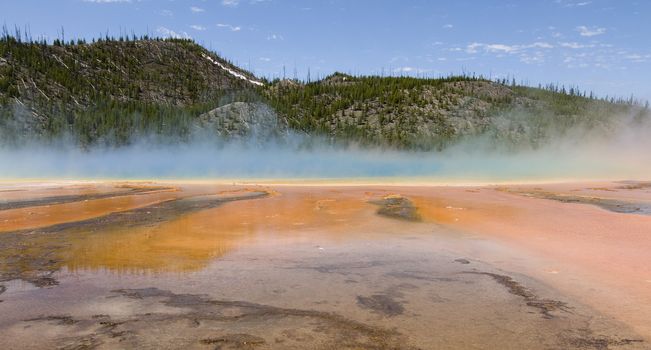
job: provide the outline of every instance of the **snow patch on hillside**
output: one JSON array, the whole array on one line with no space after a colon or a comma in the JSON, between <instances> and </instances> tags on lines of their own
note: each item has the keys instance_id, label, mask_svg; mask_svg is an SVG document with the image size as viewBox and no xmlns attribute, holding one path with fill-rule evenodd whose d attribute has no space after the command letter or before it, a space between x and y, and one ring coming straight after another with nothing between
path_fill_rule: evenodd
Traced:
<instances>
[{"instance_id":1,"label":"snow patch on hillside","mask_svg":"<svg viewBox=\"0 0 651 350\"><path fill-rule=\"evenodd\" d=\"M250 79L244 75L238 72L227 67L206 54L201 55L212 63L218 66L232 75L240 79L246 80L247 81L255 85L262 86L264 86L262 82Z\"/></svg>"}]
</instances>

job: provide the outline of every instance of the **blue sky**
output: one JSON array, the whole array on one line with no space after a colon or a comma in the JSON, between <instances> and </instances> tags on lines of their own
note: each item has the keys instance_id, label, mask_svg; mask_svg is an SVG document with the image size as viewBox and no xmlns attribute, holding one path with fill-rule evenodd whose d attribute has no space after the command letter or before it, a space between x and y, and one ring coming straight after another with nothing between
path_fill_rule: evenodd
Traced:
<instances>
[{"instance_id":1,"label":"blue sky","mask_svg":"<svg viewBox=\"0 0 651 350\"><path fill-rule=\"evenodd\" d=\"M630 96L651 100L651 0L530 0L526 1L468 0L444 1L410 0L395 1L381 0L59 0L1 0L0 19L8 26L29 27L33 36L58 37L63 26L66 38L96 37L107 32L117 36L121 32L152 35L189 37L259 75L273 78L281 76L284 65L288 77L305 78L309 67L312 79L338 71L360 74L445 75L451 73L472 72L492 77L513 77L533 85L552 82L593 90L601 95Z\"/></svg>"}]
</instances>

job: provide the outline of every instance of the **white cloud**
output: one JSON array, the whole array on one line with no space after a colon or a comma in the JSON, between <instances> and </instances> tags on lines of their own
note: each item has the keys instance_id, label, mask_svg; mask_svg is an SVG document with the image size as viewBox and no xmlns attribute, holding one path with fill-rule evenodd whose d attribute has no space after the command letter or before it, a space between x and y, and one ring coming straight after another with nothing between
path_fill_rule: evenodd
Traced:
<instances>
[{"instance_id":1,"label":"white cloud","mask_svg":"<svg viewBox=\"0 0 651 350\"><path fill-rule=\"evenodd\" d=\"M207 28L203 26L197 25L191 25L190 27L195 30L200 31L205 31Z\"/></svg>"},{"instance_id":2,"label":"white cloud","mask_svg":"<svg viewBox=\"0 0 651 350\"><path fill-rule=\"evenodd\" d=\"M493 52L499 52L510 53L514 52L518 50L518 46L513 46L501 44L484 44L483 46L486 51Z\"/></svg>"},{"instance_id":3,"label":"white cloud","mask_svg":"<svg viewBox=\"0 0 651 350\"><path fill-rule=\"evenodd\" d=\"M589 5L593 2L591 1L587 1L567 0L556 0L556 3L560 4L564 7L572 8L575 7L581 7Z\"/></svg>"},{"instance_id":4,"label":"white cloud","mask_svg":"<svg viewBox=\"0 0 651 350\"><path fill-rule=\"evenodd\" d=\"M467 46L465 51L468 53L477 53L478 49L479 48L483 47L484 44L478 43L472 43L468 45ZM456 51L458 50L453 50Z\"/></svg>"},{"instance_id":5,"label":"white cloud","mask_svg":"<svg viewBox=\"0 0 651 350\"><path fill-rule=\"evenodd\" d=\"M535 42L531 44L524 45L520 45L492 44L488 44L475 42L466 46L465 52L472 54L476 53L480 50L491 53L496 53L511 54L523 51L529 49L550 49L554 47L553 45L546 42Z\"/></svg>"},{"instance_id":6,"label":"white cloud","mask_svg":"<svg viewBox=\"0 0 651 350\"><path fill-rule=\"evenodd\" d=\"M224 28L226 28L230 30L231 31L236 32L241 30L241 27L239 26L235 26L228 24L219 23L218 22L217 27Z\"/></svg>"},{"instance_id":7,"label":"white cloud","mask_svg":"<svg viewBox=\"0 0 651 350\"><path fill-rule=\"evenodd\" d=\"M536 51L532 53L524 52L519 55L519 57L520 61L527 64L537 64L542 63L545 61L545 57L543 53L539 51Z\"/></svg>"},{"instance_id":8,"label":"white cloud","mask_svg":"<svg viewBox=\"0 0 651 350\"><path fill-rule=\"evenodd\" d=\"M411 72L417 69L407 66L404 67L401 67L394 69L394 71L399 72Z\"/></svg>"},{"instance_id":9,"label":"white cloud","mask_svg":"<svg viewBox=\"0 0 651 350\"><path fill-rule=\"evenodd\" d=\"M264 62L268 62L271 61L271 58L265 57L260 57L259 60Z\"/></svg>"},{"instance_id":10,"label":"white cloud","mask_svg":"<svg viewBox=\"0 0 651 350\"><path fill-rule=\"evenodd\" d=\"M585 62L584 57L573 57L569 56L564 59L563 62L567 68L584 68L589 67L589 64Z\"/></svg>"},{"instance_id":11,"label":"white cloud","mask_svg":"<svg viewBox=\"0 0 651 350\"><path fill-rule=\"evenodd\" d=\"M169 17L173 17L173 12L170 10L161 10L160 15L162 16Z\"/></svg>"},{"instance_id":12,"label":"white cloud","mask_svg":"<svg viewBox=\"0 0 651 350\"><path fill-rule=\"evenodd\" d=\"M194 13L198 13L205 12L205 9L199 7L193 6L189 8L191 9L190 10Z\"/></svg>"},{"instance_id":13,"label":"white cloud","mask_svg":"<svg viewBox=\"0 0 651 350\"><path fill-rule=\"evenodd\" d=\"M133 1L131 0L83 0L84 2L99 3L129 3Z\"/></svg>"},{"instance_id":14,"label":"white cloud","mask_svg":"<svg viewBox=\"0 0 651 350\"><path fill-rule=\"evenodd\" d=\"M181 32L179 33L172 30L168 28L161 26L157 27L157 32L163 36L166 37L170 38L174 38L191 39L191 35L190 37L186 32Z\"/></svg>"},{"instance_id":15,"label":"white cloud","mask_svg":"<svg viewBox=\"0 0 651 350\"><path fill-rule=\"evenodd\" d=\"M547 29L551 32L551 36L555 38L559 38L563 36L563 34L557 30L558 29L554 26L548 26Z\"/></svg>"},{"instance_id":16,"label":"white cloud","mask_svg":"<svg viewBox=\"0 0 651 350\"><path fill-rule=\"evenodd\" d=\"M451 24L446 24L441 27L444 29L451 29L455 26Z\"/></svg>"},{"instance_id":17,"label":"white cloud","mask_svg":"<svg viewBox=\"0 0 651 350\"><path fill-rule=\"evenodd\" d=\"M553 45L546 42L535 42L535 43L525 46L525 48L536 48L551 49L554 47Z\"/></svg>"},{"instance_id":18,"label":"white cloud","mask_svg":"<svg viewBox=\"0 0 651 350\"><path fill-rule=\"evenodd\" d=\"M390 60L391 63L402 62L409 62L409 57L402 55L399 55L392 57Z\"/></svg>"},{"instance_id":19,"label":"white cloud","mask_svg":"<svg viewBox=\"0 0 651 350\"><path fill-rule=\"evenodd\" d=\"M583 44L575 42L562 42L559 44L561 47L573 49L592 48L596 46L593 44Z\"/></svg>"},{"instance_id":20,"label":"white cloud","mask_svg":"<svg viewBox=\"0 0 651 350\"><path fill-rule=\"evenodd\" d=\"M586 26L577 26L576 29L579 33L582 36L586 37L590 37L600 35L606 33L606 29L604 28L596 27L590 28Z\"/></svg>"},{"instance_id":21,"label":"white cloud","mask_svg":"<svg viewBox=\"0 0 651 350\"><path fill-rule=\"evenodd\" d=\"M241 0L222 0L221 2L223 6L232 7L237 7L241 2ZM250 0L248 3L252 5L254 5L266 2L270 2L272 0Z\"/></svg>"},{"instance_id":22,"label":"white cloud","mask_svg":"<svg viewBox=\"0 0 651 350\"><path fill-rule=\"evenodd\" d=\"M648 62L651 58L651 54L646 55L634 54L629 54L624 57L632 62L637 63L641 63Z\"/></svg>"},{"instance_id":23,"label":"white cloud","mask_svg":"<svg viewBox=\"0 0 651 350\"><path fill-rule=\"evenodd\" d=\"M396 73L404 73L421 74L431 72L431 70L429 69L421 69L414 67L409 66L405 66L403 67L399 67L392 70Z\"/></svg>"},{"instance_id":24,"label":"white cloud","mask_svg":"<svg viewBox=\"0 0 651 350\"><path fill-rule=\"evenodd\" d=\"M472 54L477 53L480 49L485 51L494 53L498 52L507 53L511 53L517 51L517 47L501 44L487 44L474 42L468 45L465 49L466 53Z\"/></svg>"},{"instance_id":25,"label":"white cloud","mask_svg":"<svg viewBox=\"0 0 651 350\"><path fill-rule=\"evenodd\" d=\"M564 43L560 43L560 46L573 49L579 49L584 47L583 45L575 42L562 42Z\"/></svg>"},{"instance_id":26,"label":"white cloud","mask_svg":"<svg viewBox=\"0 0 651 350\"><path fill-rule=\"evenodd\" d=\"M488 54L493 54L497 57L503 57L506 55L516 55L521 62L528 64L535 64L544 62L546 57L547 50L554 48L554 45L546 42L535 42L530 44L510 45L498 43L489 44L474 42L466 46L465 51L468 54L475 54L481 51Z\"/></svg>"},{"instance_id":27,"label":"white cloud","mask_svg":"<svg viewBox=\"0 0 651 350\"><path fill-rule=\"evenodd\" d=\"M276 34L272 34L267 37L267 40L284 40L284 37L281 35Z\"/></svg>"}]
</instances>

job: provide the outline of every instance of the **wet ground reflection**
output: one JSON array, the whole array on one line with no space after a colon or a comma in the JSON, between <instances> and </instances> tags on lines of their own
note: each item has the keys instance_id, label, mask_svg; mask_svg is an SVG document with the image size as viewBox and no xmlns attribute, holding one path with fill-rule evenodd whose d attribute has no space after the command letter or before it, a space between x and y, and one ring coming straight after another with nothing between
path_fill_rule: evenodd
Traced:
<instances>
[{"instance_id":1,"label":"wet ground reflection","mask_svg":"<svg viewBox=\"0 0 651 350\"><path fill-rule=\"evenodd\" d=\"M613 243L611 233L623 227L636 242L620 246L631 257L648 243L636 235L649 234L649 216L615 213L602 221L600 207L522 196L516 192L536 190L515 186L511 189L489 187L347 186L276 186L189 184L171 185L102 183L75 188L28 188L20 197L20 187L12 188L4 202L39 204L1 210L0 235L0 331L0 344L6 348L21 347L46 348L50 346L100 348L128 347L185 348L344 348L355 349L478 348L527 348L646 349L644 320L651 319L651 311L644 308L643 288L619 289L618 310L639 304L636 312L593 308L603 300L596 296L584 297L584 291L596 288L582 267L591 265L596 249ZM615 199L645 201L645 186L622 190L621 184L581 186L582 195L597 196L605 188L628 193ZM643 268L630 267L602 284L609 287L622 286L645 273ZM544 277L551 260L569 278L558 280ZM561 220L572 233L554 229L544 217ZM566 246L585 247L585 254L562 255ZM588 245L579 241L583 228L596 234ZM545 186L545 191L563 194L571 191L571 187ZM596 231L589 225L601 225L603 231ZM632 258L634 262L645 262L644 257Z\"/></svg>"}]
</instances>

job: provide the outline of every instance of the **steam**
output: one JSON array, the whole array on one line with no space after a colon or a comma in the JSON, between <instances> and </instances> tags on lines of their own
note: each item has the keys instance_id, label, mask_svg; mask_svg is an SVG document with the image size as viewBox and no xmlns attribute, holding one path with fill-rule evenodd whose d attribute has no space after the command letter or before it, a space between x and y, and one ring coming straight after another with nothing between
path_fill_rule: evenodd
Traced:
<instances>
[{"instance_id":1,"label":"steam","mask_svg":"<svg viewBox=\"0 0 651 350\"><path fill-rule=\"evenodd\" d=\"M18 145L3 144L0 148L0 179L82 179L105 178L130 179L338 179L415 180L438 182L478 183L512 181L651 179L651 128L648 115L642 121L629 116L617 116L613 125L598 130L577 128L547 139L544 145L534 148L510 149L496 146L495 139L476 137L461 142L440 152L401 151L353 146L337 146L323 140L309 139L305 136L290 133L283 142L271 140L248 139L229 142L205 135L192 135L189 142L171 142L152 137L139 137L132 145L121 147L93 147L84 150L66 138L47 143L32 141Z\"/></svg>"}]
</instances>

